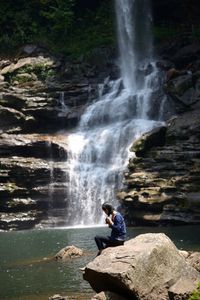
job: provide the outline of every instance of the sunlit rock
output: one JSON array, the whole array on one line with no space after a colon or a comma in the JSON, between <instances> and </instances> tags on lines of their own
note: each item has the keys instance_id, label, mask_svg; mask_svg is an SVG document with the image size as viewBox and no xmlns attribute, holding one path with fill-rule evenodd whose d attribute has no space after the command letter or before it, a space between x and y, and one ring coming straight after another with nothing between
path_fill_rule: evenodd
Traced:
<instances>
[{"instance_id":1,"label":"sunlit rock","mask_svg":"<svg viewBox=\"0 0 200 300\"><path fill-rule=\"evenodd\" d=\"M198 271L200 272L200 252L193 252L192 254L191 252L187 259L190 264L191 265Z\"/></svg>"},{"instance_id":2,"label":"sunlit rock","mask_svg":"<svg viewBox=\"0 0 200 300\"><path fill-rule=\"evenodd\" d=\"M23 229L28 229L35 226L36 224L40 222L43 217L44 219L44 212L37 209L38 210L32 210L16 212L10 212L12 213L6 212L0 212L0 227L4 230Z\"/></svg>"},{"instance_id":3,"label":"sunlit rock","mask_svg":"<svg viewBox=\"0 0 200 300\"><path fill-rule=\"evenodd\" d=\"M63 260L75 258L79 257L83 255L83 250L80 249L72 245L73 246L68 246L64 248L57 253L54 258L57 260Z\"/></svg>"},{"instance_id":4,"label":"sunlit rock","mask_svg":"<svg viewBox=\"0 0 200 300\"><path fill-rule=\"evenodd\" d=\"M59 294L56 294L48 298L50 300L67 300L70 299L66 296L63 296Z\"/></svg>"},{"instance_id":5,"label":"sunlit rock","mask_svg":"<svg viewBox=\"0 0 200 300\"><path fill-rule=\"evenodd\" d=\"M91 300L127 300L127 297L124 297L115 293L110 292L106 291L108 292L102 292L97 294L93 297L92 298Z\"/></svg>"},{"instance_id":6,"label":"sunlit rock","mask_svg":"<svg viewBox=\"0 0 200 300\"><path fill-rule=\"evenodd\" d=\"M157 234L148 233L139 236L126 242L125 245L113 248L108 248L103 251L101 255L96 258L85 267L84 279L88 281L92 287L97 292L106 291L110 291L131 299L154 299L159 300L164 299L168 300L168 293L169 289L173 290L173 294L178 294L185 293L184 287L187 282L187 292L191 293L194 288L196 283L200 280L200 275L194 268L189 265L172 242L166 235L161 233Z\"/></svg>"},{"instance_id":7,"label":"sunlit rock","mask_svg":"<svg viewBox=\"0 0 200 300\"><path fill-rule=\"evenodd\" d=\"M44 56L40 56L36 57L32 57L22 58L17 61L17 63L13 63L3 68L0 72L1 75L8 74L8 73L12 73L17 70L26 66L41 66L41 65L45 67L46 66L52 66L54 63L54 61L49 58L43 57Z\"/></svg>"}]
</instances>

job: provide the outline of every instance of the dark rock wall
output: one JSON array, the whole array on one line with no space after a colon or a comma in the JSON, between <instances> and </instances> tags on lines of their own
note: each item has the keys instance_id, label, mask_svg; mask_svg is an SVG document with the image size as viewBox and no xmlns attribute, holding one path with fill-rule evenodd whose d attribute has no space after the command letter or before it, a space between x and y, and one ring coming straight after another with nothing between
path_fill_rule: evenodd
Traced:
<instances>
[{"instance_id":1,"label":"dark rock wall","mask_svg":"<svg viewBox=\"0 0 200 300\"><path fill-rule=\"evenodd\" d=\"M156 25L160 25L169 24L176 26L187 25L185 26L197 25L199 26L200 3L198 0L162 0L164 1L156 0L152 0L152 6L153 10L154 22Z\"/></svg>"}]
</instances>

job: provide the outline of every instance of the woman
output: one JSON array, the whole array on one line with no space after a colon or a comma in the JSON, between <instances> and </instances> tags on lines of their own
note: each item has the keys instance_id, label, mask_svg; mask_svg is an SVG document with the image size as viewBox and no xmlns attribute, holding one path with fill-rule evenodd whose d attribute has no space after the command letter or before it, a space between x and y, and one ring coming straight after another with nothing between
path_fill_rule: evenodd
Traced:
<instances>
[{"instance_id":1,"label":"woman","mask_svg":"<svg viewBox=\"0 0 200 300\"><path fill-rule=\"evenodd\" d=\"M95 241L99 250L98 254L96 255L101 255L102 250L108 247L113 247L123 245L126 238L126 228L125 224L124 219L120 213L114 210L114 209L111 204L105 202L102 206L103 211L105 212L107 216L105 220L106 224L112 229L111 234L111 236L103 237L105 236L95 236Z\"/></svg>"}]
</instances>

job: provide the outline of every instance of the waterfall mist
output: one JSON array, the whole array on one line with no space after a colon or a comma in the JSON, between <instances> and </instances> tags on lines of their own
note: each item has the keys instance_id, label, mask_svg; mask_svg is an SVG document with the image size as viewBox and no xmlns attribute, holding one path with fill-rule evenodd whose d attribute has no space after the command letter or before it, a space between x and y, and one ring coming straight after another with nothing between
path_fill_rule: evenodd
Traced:
<instances>
[{"instance_id":1,"label":"waterfall mist","mask_svg":"<svg viewBox=\"0 0 200 300\"><path fill-rule=\"evenodd\" d=\"M66 221L67 225L96 225L102 223L102 217L101 204L107 200L117 206L117 202L115 193L122 185L123 172L127 164L129 155L129 148L133 141L137 138L144 132L149 130L156 126L156 122L149 119L148 114L151 103L152 95L159 83L158 78L158 73L152 60L153 52L151 30L151 15L150 4L148 0L116 0L115 4L117 20L119 48L120 56L119 63L121 71L121 79L107 83L107 88L108 92L104 95L100 92L101 96L97 99L86 109L81 118L79 126L75 132L69 135L68 140L68 172L69 176L68 189L68 203Z\"/></svg>"}]
</instances>

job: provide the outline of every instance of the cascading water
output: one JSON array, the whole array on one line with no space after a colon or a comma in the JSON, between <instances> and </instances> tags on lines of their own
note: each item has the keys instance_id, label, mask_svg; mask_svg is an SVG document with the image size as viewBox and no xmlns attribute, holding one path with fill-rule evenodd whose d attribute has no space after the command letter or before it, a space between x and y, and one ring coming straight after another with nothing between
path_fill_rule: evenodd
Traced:
<instances>
[{"instance_id":1,"label":"cascading water","mask_svg":"<svg viewBox=\"0 0 200 300\"><path fill-rule=\"evenodd\" d=\"M115 5L117 18L118 36L118 41L120 53L120 63L121 73L123 80L125 88L134 93L135 93L138 88L144 88L144 83L141 79L145 80L140 75L138 71L148 65L148 63L152 61L152 52L153 54L151 27L151 20L152 22L150 4L149 0L115 0Z\"/></svg>"},{"instance_id":2,"label":"cascading water","mask_svg":"<svg viewBox=\"0 0 200 300\"><path fill-rule=\"evenodd\" d=\"M158 75L155 66L152 62L151 17L149 0L115 0L118 30L118 36L120 55L120 65L122 78L112 82L107 83L109 91L105 95L101 96L92 104L88 107L82 116L77 131L68 137L68 165L69 173L67 225L96 225L102 222L101 202L108 201L117 205L115 194L116 190L122 185L122 177L129 155L128 150L134 139L141 135L144 132L151 129L155 126L155 121L148 120L148 113L152 94L157 87L158 81Z\"/></svg>"}]
</instances>

